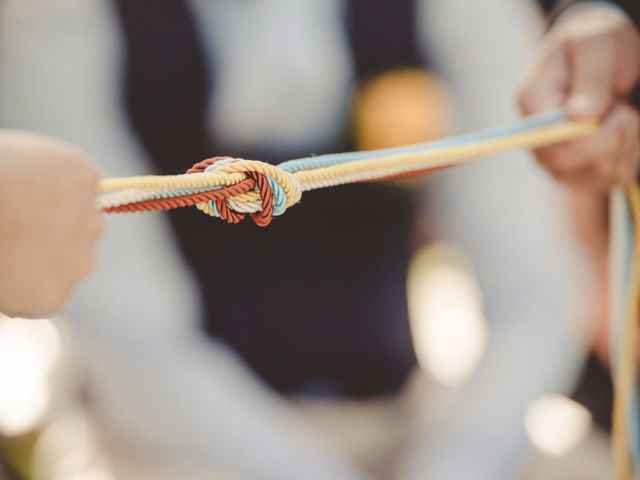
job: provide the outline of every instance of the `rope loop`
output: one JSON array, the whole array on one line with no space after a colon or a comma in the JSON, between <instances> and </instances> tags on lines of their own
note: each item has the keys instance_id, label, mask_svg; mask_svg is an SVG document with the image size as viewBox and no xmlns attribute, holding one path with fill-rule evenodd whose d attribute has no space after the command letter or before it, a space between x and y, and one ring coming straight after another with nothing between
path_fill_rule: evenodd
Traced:
<instances>
[{"instance_id":1,"label":"rope loop","mask_svg":"<svg viewBox=\"0 0 640 480\"><path fill-rule=\"evenodd\" d=\"M189 174L218 173L238 174L243 173L246 179L252 182L251 190L237 195L231 195L224 198L217 198L197 203L197 208L209 215L220 218L230 223L238 223L249 215L258 226L266 226L270 224L274 216L282 215L288 207L298 202L301 197L301 187L294 175L267 163L257 161L240 159L229 157L213 157L197 163L185 172Z\"/></svg>"}]
</instances>

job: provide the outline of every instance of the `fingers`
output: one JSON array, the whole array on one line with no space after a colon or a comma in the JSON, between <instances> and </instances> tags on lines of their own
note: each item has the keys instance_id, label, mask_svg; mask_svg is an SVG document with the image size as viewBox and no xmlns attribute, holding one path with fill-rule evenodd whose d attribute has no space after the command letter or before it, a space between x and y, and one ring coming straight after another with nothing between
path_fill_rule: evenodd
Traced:
<instances>
[{"instance_id":1,"label":"fingers","mask_svg":"<svg viewBox=\"0 0 640 480\"><path fill-rule=\"evenodd\" d=\"M517 90L517 100L519 107L523 114L528 115L556 110L562 106L565 100L569 73L567 63L563 57L563 53L559 50L553 50L549 52L544 51L534 61L522 79Z\"/></svg>"},{"instance_id":2,"label":"fingers","mask_svg":"<svg viewBox=\"0 0 640 480\"><path fill-rule=\"evenodd\" d=\"M556 178L574 186L602 191L616 184L628 185L636 180L640 161L638 114L627 102L631 91L640 79L640 34L624 14L612 9L593 6L587 9L577 9L565 14L547 36L519 89L518 102L523 113L527 115L563 108L572 119L599 117L603 127L588 138L538 150L536 155L542 165Z\"/></svg>"},{"instance_id":3,"label":"fingers","mask_svg":"<svg viewBox=\"0 0 640 480\"><path fill-rule=\"evenodd\" d=\"M586 138L541 149L535 152L540 163L557 179L578 188L589 189L595 191L605 191L615 184L631 184L636 181L640 159L640 121L637 111L630 105L620 103L605 117L601 128L595 133Z\"/></svg>"},{"instance_id":4,"label":"fingers","mask_svg":"<svg viewBox=\"0 0 640 480\"><path fill-rule=\"evenodd\" d=\"M610 34L572 37L568 42L567 53L570 79L568 97L566 103L566 110L571 118L585 118L602 117L613 102L616 93L615 82L615 74L617 70L618 42L614 35Z\"/></svg>"},{"instance_id":5,"label":"fingers","mask_svg":"<svg viewBox=\"0 0 640 480\"><path fill-rule=\"evenodd\" d=\"M104 227L102 215L94 206L99 174L88 156L74 147L41 135L1 131L0 136L0 177L4 202L0 206L0 225L5 233L0 239L0 310L40 316L60 310L75 286L94 269L94 249Z\"/></svg>"},{"instance_id":6,"label":"fingers","mask_svg":"<svg viewBox=\"0 0 640 480\"><path fill-rule=\"evenodd\" d=\"M636 82L640 73L640 57L636 54L640 45L635 49L629 46L640 41L634 30L613 28L609 30L597 28L593 31L585 29L563 37L559 34L547 40L540 53L531 65L520 85L517 97L520 108L524 114L533 114L564 107L571 118L602 117L617 99L630 93Z\"/></svg>"}]
</instances>

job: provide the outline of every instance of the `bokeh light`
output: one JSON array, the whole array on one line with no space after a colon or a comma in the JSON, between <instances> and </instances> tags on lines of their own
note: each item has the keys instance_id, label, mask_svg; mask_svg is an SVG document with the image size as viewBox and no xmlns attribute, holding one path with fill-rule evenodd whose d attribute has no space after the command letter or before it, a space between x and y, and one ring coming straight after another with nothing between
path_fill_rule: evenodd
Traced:
<instances>
[{"instance_id":1,"label":"bokeh light","mask_svg":"<svg viewBox=\"0 0 640 480\"><path fill-rule=\"evenodd\" d=\"M530 440L539 451L545 454L556 456L560 456L569 452L586 438L592 427L592 416L586 408L574 401L561 395L549 394L537 398L528 408L525 419L525 427Z\"/></svg>"},{"instance_id":2,"label":"bokeh light","mask_svg":"<svg viewBox=\"0 0 640 480\"><path fill-rule=\"evenodd\" d=\"M46 411L51 397L48 375L58 360L61 348L59 335L55 327L47 320L37 321L0 317L0 431L8 436L21 434L33 429Z\"/></svg>"},{"instance_id":3,"label":"bokeh light","mask_svg":"<svg viewBox=\"0 0 640 480\"><path fill-rule=\"evenodd\" d=\"M436 244L421 251L414 257L410 271L408 286L408 295L412 329L416 351L421 367L440 383L446 385L454 385L463 382L475 369L484 351L487 340L487 324L482 312L481 294L472 274L455 248L446 244Z\"/></svg>"}]
</instances>

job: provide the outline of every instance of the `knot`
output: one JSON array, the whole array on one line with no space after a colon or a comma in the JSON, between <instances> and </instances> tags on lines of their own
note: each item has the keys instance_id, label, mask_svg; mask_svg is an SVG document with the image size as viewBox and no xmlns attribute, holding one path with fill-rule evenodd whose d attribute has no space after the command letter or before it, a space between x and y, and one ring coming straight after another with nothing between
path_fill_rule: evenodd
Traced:
<instances>
[{"instance_id":1,"label":"knot","mask_svg":"<svg viewBox=\"0 0 640 480\"><path fill-rule=\"evenodd\" d=\"M218 217L230 223L239 223L249 214L258 226L265 226L269 225L273 217L281 215L291 206L298 202L301 197L301 189L299 183L294 175L269 164L263 162L226 157L214 157L197 163L185 173L191 174L204 173L242 173L246 177L241 183L248 182L248 191L242 191L236 194L197 203L195 207L209 215Z\"/></svg>"}]
</instances>

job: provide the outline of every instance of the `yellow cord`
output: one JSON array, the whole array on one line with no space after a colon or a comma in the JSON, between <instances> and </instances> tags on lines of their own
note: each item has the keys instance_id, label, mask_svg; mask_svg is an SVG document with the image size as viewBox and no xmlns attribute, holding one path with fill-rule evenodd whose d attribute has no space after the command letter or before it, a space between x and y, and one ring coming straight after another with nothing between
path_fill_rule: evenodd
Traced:
<instances>
[{"instance_id":1,"label":"yellow cord","mask_svg":"<svg viewBox=\"0 0 640 480\"><path fill-rule=\"evenodd\" d=\"M253 171L267 175L275 179L283 188L287 196L288 206L295 204L300 198L300 192L336 185L360 181L374 180L418 169L436 168L464 163L478 157L514 148L535 148L581 137L597 129L597 122L593 120L560 123L504 138L469 144L424 151L419 153L396 154L380 158L366 159L333 166L302 171L290 174L270 164L253 160L243 160L225 165L215 172L192 175L147 176L105 179L100 182L99 193L106 193L132 189L143 190L171 190L234 185L246 178L244 172Z\"/></svg>"},{"instance_id":2,"label":"yellow cord","mask_svg":"<svg viewBox=\"0 0 640 480\"><path fill-rule=\"evenodd\" d=\"M631 405L632 395L637 376L636 350L638 331L638 307L640 299L640 193L637 187L627 189L626 195L632 218L633 232L633 260L629 277L630 284L626 293L625 318L621 346L620 358L615 373L615 393L613 413L613 448L617 480L629 480L633 479L632 453L629 426L629 412L635 406Z\"/></svg>"}]
</instances>

